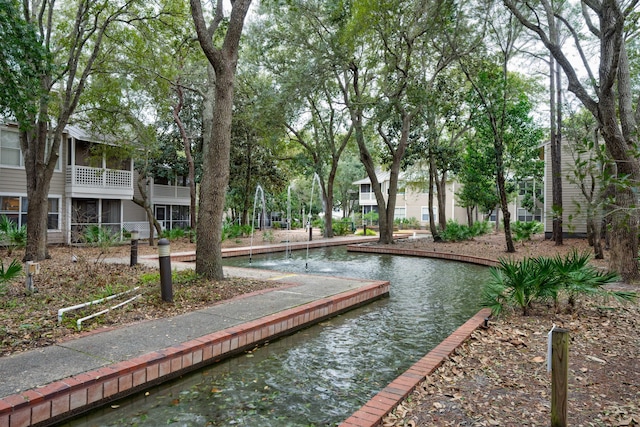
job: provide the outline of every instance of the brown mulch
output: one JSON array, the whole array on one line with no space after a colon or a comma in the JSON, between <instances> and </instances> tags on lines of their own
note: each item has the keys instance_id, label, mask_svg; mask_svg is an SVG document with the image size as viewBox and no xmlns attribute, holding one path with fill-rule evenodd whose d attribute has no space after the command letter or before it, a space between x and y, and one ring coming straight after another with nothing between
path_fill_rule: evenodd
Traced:
<instances>
[{"instance_id":1,"label":"brown mulch","mask_svg":"<svg viewBox=\"0 0 640 427\"><path fill-rule=\"evenodd\" d=\"M575 311L540 306L525 318L516 312L491 320L489 329L476 331L471 338L384 421L384 426L543 426L550 425L550 403L551 381L546 369L547 333L553 324L569 329L571 336L569 363L569 418L571 426L640 426L640 327L640 307L638 303L624 305L614 301L583 299ZM96 297L141 286L142 296L132 303L86 324L84 330L99 330L160 317L166 317L194 310L246 292L259 291L276 285L243 279L228 280L195 286L196 278L186 272L174 286L175 304L161 303L156 272L142 267L131 268L95 262L100 257L129 256L129 245L112 248L105 254L94 248L51 248L52 259L44 261L35 284L40 292L25 296L23 278L9 285L0 295L0 355L5 356L17 352L48 345L82 334L75 329L75 319L87 314L83 311L66 316L62 324L56 322L57 309ZM492 234L461 243L433 243L430 238L402 239L396 245L435 251L465 254L493 259L507 256L517 258L528 256L566 254L572 250L591 251L583 239L567 239L561 248L539 236L528 242L518 243L516 254L506 254L503 234ZM304 241L307 233L286 234L282 232L254 234L253 244L277 243L283 240ZM183 239L171 242L171 252L194 250L194 245ZM224 247L249 246L248 237L223 242ZM157 249L141 243L140 255L157 254ZM608 259L591 261L599 268L606 268ZM640 290L639 286L619 284L622 289ZM10 259L0 252L6 266Z\"/></svg>"},{"instance_id":2,"label":"brown mulch","mask_svg":"<svg viewBox=\"0 0 640 427\"><path fill-rule=\"evenodd\" d=\"M49 247L50 258L40 262L40 272L33 278L37 292L30 294L26 292L24 275L8 284L0 284L0 357L23 351L50 345L79 336L90 331L99 331L138 322L178 315L202 308L245 294L274 288L282 285L274 281L267 282L246 278L230 278L223 281L205 281L196 277L192 271L173 273L173 303L164 303L161 298L158 270L139 265L133 268L127 265L104 263L104 258L130 257L130 244L107 248L103 251L92 247ZM271 232L257 232L253 237L253 244L278 243L282 237L294 241L308 239L307 233L289 233L285 236ZM57 314L59 309L103 298L123 291L128 293L110 301L65 313L62 322L58 322ZM76 320L127 300L136 295L141 295L137 299L104 315L82 322L82 330L78 330ZM171 253L195 250L195 246L184 237L171 242ZM4 249L0 249L0 258L6 268L14 258L21 259L24 251L16 251L10 257ZM249 245L252 238L226 239L222 247L235 247ZM142 241L139 246L139 255L157 255L158 249Z\"/></svg>"}]
</instances>

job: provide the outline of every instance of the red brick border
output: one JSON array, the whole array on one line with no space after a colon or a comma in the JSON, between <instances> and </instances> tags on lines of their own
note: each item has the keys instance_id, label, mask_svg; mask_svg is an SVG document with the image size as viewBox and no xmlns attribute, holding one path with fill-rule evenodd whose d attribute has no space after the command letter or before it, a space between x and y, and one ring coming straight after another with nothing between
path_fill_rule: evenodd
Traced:
<instances>
[{"instance_id":1,"label":"red brick border","mask_svg":"<svg viewBox=\"0 0 640 427\"><path fill-rule=\"evenodd\" d=\"M23 427L35 425L46 426L158 383L162 382L249 349L279 336L286 335L389 294L390 282L376 281L356 289L325 298L217 332L174 346L61 380L0 399L0 427Z\"/></svg>"},{"instance_id":2,"label":"red brick border","mask_svg":"<svg viewBox=\"0 0 640 427\"><path fill-rule=\"evenodd\" d=\"M485 319L490 315L490 309L483 309L461 326L442 342L377 394L359 410L342 423L339 427L376 427L382 425L383 418L399 405L425 378L436 370L462 343L466 341L477 328L483 324Z\"/></svg>"},{"instance_id":3,"label":"red brick border","mask_svg":"<svg viewBox=\"0 0 640 427\"><path fill-rule=\"evenodd\" d=\"M386 254L433 258L449 260L469 263L487 266L498 266L498 261L490 259L479 257L464 255L415 249L387 247L390 245L383 246L351 245L347 245L347 250L351 252L357 252Z\"/></svg>"}]
</instances>

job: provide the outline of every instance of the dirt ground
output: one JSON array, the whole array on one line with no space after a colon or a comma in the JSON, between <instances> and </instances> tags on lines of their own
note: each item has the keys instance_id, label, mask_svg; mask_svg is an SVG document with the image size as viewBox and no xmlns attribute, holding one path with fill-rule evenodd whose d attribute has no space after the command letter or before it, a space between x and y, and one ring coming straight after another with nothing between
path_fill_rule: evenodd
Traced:
<instances>
[{"instance_id":1,"label":"dirt ground","mask_svg":"<svg viewBox=\"0 0 640 427\"><path fill-rule=\"evenodd\" d=\"M489 329L476 331L471 338L384 421L384 426L544 426L550 424L551 379L546 370L547 333L554 324L570 331L568 415L570 426L640 426L640 307L638 303L623 305L614 301L583 299L575 312L557 311L550 307L538 307L527 317L512 313L491 320ZM72 319L59 324L54 319L59 304L93 294L86 289L107 288L117 282L130 289L141 278L155 273L136 267L134 280L128 268L111 267L96 261L104 257L129 256L129 244L109 249L104 255L96 248L51 247L52 259L44 261L38 282L39 292L28 298L24 293L24 283L18 280L0 293L0 352L2 356L72 338L87 331L99 331L153 318L170 316L200 308L243 293L263 290L274 285L251 281L234 281L213 282L203 286L191 286L189 277L175 288L175 304L161 304L155 283L140 282L145 295L126 309L87 326L81 333L74 329ZM435 243L421 234L410 232L397 245L437 251L474 255L494 259L506 256L503 234L493 234L458 243ZM591 251L586 242L580 239L565 239L565 246L559 247L536 235L532 241L516 244L517 252L512 257L564 254L572 250ZM222 243L224 248L294 241L306 241L309 235L305 231L255 233L253 238L229 239ZM195 246L184 239L170 242L172 253L194 250ZM141 241L139 255L157 254L157 249ZM606 260L592 262L601 269L608 265ZM640 290L640 286L619 284L624 289ZM0 252L6 266L9 259ZM322 236L315 230L314 241Z\"/></svg>"},{"instance_id":2,"label":"dirt ground","mask_svg":"<svg viewBox=\"0 0 640 427\"><path fill-rule=\"evenodd\" d=\"M491 319L489 329L476 331L468 341L384 421L385 426L550 426L551 376L546 370L547 332L555 325L570 330L569 369L568 426L640 426L640 307L638 303L623 305L612 300L583 300L577 310L556 312L552 307L538 307L532 315L524 317L517 313L509 313L503 317ZM426 239L412 239L398 244L424 249L459 253L495 259L506 256L503 234L480 237L468 242L456 243L434 243ZM572 250L592 252L585 240L567 238L561 248L540 236L527 243L517 245L517 253L509 256L518 259L527 256L565 254ZM591 260L597 267L606 268L609 256L606 252L604 261ZM639 290L637 285L618 284L617 288Z\"/></svg>"}]
</instances>

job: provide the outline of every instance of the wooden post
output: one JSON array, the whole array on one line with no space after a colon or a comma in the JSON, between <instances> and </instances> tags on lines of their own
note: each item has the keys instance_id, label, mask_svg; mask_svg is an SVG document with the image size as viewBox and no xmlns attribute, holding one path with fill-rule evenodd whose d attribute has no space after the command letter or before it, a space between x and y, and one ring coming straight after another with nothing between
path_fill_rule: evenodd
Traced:
<instances>
[{"instance_id":1,"label":"wooden post","mask_svg":"<svg viewBox=\"0 0 640 427\"><path fill-rule=\"evenodd\" d=\"M554 328L552 332L552 351L551 364L552 374L551 419L551 427L567 427L567 405L568 383L568 368L569 346L569 331L561 328Z\"/></svg>"}]
</instances>

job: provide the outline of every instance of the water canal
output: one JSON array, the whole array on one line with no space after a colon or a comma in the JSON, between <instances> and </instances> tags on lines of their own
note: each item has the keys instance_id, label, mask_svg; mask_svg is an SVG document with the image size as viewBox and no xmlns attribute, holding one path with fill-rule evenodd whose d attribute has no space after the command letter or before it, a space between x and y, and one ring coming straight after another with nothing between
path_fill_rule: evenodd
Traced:
<instances>
[{"instance_id":1,"label":"water canal","mask_svg":"<svg viewBox=\"0 0 640 427\"><path fill-rule=\"evenodd\" d=\"M252 256L251 267L291 272L387 280L391 282L390 298L377 301L271 343L254 351L206 368L90 413L65 425L71 426L145 426L171 425L180 426L320 426L337 425L358 409L375 394L445 338L479 310L479 289L490 273L486 267L441 260L384 255L348 253L345 248L325 248L308 251L295 251L289 259L282 253ZM224 261L229 265L248 267L249 258L237 258Z\"/></svg>"}]
</instances>

